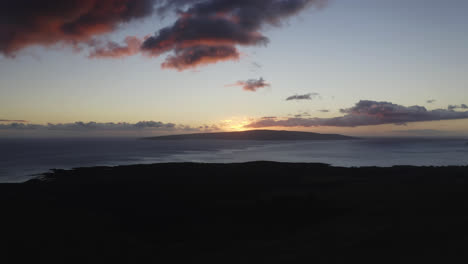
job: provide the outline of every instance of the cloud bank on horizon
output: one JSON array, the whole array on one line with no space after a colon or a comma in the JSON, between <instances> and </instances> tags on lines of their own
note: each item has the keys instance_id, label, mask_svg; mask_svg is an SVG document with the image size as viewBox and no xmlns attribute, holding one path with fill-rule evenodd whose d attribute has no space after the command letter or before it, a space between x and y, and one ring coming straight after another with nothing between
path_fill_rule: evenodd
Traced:
<instances>
[{"instance_id":1,"label":"cloud bank on horizon","mask_svg":"<svg viewBox=\"0 0 468 264\"><path fill-rule=\"evenodd\" d=\"M239 59L238 46L250 46L265 45L270 41L261 31L266 25L280 26L282 21L312 6L322 7L328 0L72 0L68 1L58 0L7 0L0 10L0 53L12 57L25 48L34 45L49 46L59 44L69 45L79 49L83 46L92 47L89 58L115 58L129 56L142 53L150 57L170 53L161 67L181 71L203 65L215 63L222 61ZM170 26L161 29L154 35L141 39L134 36L127 37L122 45L116 42L103 43L99 37L119 29L121 25L156 14L163 17L166 13L175 11L178 19Z\"/></svg>"},{"instance_id":2,"label":"cloud bank on horizon","mask_svg":"<svg viewBox=\"0 0 468 264\"><path fill-rule=\"evenodd\" d=\"M54 134L56 132L63 136L72 135L83 135L87 136L102 135L104 136L109 135L125 135L129 136L142 135L142 134L150 136L154 134L166 134L200 132L212 132L221 130L217 125L204 125L196 127L187 125L161 122L155 121L141 121L136 123L118 122L120 123L109 122L105 123L93 122L85 122L63 123L34 124L21 120L4 120L10 122L5 124L0 124L0 136L2 132L8 135L22 135L22 133L27 133L30 135L47 135Z\"/></svg>"},{"instance_id":3,"label":"cloud bank on horizon","mask_svg":"<svg viewBox=\"0 0 468 264\"><path fill-rule=\"evenodd\" d=\"M143 121L136 123L129 123L123 122L119 123L107 122L109 123L86 122L63 123L55 124L49 123L45 125L37 124L28 124L24 122L18 122L15 120L8 120L12 123L6 124L0 124L0 130L12 129L23 130L48 129L46 130L121 130L144 129L155 129L170 130L178 128L186 128L186 126L179 126L175 124L171 123L167 123L152 121Z\"/></svg>"},{"instance_id":4,"label":"cloud bank on horizon","mask_svg":"<svg viewBox=\"0 0 468 264\"><path fill-rule=\"evenodd\" d=\"M430 121L454 120L459 119L468 119L468 111L454 111L457 109L467 109L468 107L464 108L464 104L457 106L450 106L446 109L427 110L424 106L410 106L408 107L387 102L382 102L362 100L353 107L339 110L344 116L329 118L306 118L268 119L261 119L253 122L245 126L247 128L287 127L318 127L322 126L335 127L353 127L392 124L399 125L404 125L408 123Z\"/></svg>"},{"instance_id":5,"label":"cloud bank on horizon","mask_svg":"<svg viewBox=\"0 0 468 264\"><path fill-rule=\"evenodd\" d=\"M468 111L457 111L451 108L443 109L428 110L424 107L420 106L410 106L408 107L387 102L382 102L363 100L350 108L339 110L344 116L328 118L306 117L311 115L305 112L292 118L283 119L275 116L263 117L244 126L247 129L253 129L273 127L353 127L383 125L385 124L404 125L408 123L431 121L451 120L462 119L468 119ZM210 132L224 130L224 125L204 125L197 127L152 121L144 121L136 123L113 123L81 122L58 124L54 124L50 123L45 125L37 124L30 124L23 120L8 120L4 119L0 121L11 122L7 124L0 124L0 131L72 131L79 132L96 131L100 132L111 131L137 132L146 131L174 133L195 132ZM458 107L463 109L463 104Z\"/></svg>"}]
</instances>

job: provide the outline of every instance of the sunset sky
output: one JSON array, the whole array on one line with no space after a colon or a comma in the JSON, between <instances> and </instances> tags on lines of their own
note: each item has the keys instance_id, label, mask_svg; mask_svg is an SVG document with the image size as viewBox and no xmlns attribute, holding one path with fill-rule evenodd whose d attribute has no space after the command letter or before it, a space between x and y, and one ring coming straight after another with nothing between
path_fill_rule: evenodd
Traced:
<instances>
[{"instance_id":1,"label":"sunset sky","mask_svg":"<svg viewBox=\"0 0 468 264\"><path fill-rule=\"evenodd\" d=\"M468 2L464 0L319 0L175 0L87 0L83 1L35 0L17 0L3 2L0 11L0 136L129 135L134 136L196 132L256 129L281 129L368 136L462 136L468 134Z\"/></svg>"}]
</instances>

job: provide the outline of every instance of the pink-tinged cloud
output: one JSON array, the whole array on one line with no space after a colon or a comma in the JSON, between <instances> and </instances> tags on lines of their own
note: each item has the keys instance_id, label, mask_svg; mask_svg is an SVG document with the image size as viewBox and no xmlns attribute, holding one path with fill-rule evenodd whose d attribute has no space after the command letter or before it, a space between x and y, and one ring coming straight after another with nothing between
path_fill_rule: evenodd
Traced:
<instances>
[{"instance_id":1,"label":"pink-tinged cloud","mask_svg":"<svg viewBox=\"0 0 468 264\"><path fill-rule=\"evenodd\" d=\"M240 86L246 91L256 92L258 90L262 88L269 87L272 85L268 83L262 78L258 79L251 79L244 81L238 81L238 82L234 84L228 85L226 86Z\"/></svg>"},{"instance_id":2,"label":"pink-tinged cloud","mask_svg":"<svg viewBox=\"0 0 468 264\"><path fill-rule=\"evenodd\" d=\"M150 57L159 56L166 53L172 53L161 67L180 70L222 61L238 59L237 46L267 45L269 40L262 32L267 25L280 26L284 20L312 6L321 7L327 0L160 0L5 0L5 4L0 6L0 54L13 57L21 50L29 46L38 45L46 46L59 44L72 45L77 51L91 46L90 58L117 58L134 55L140 52ZM176 11L177 20L171 25L161 29L141 43L135 37L128 37L123 44L110 42L102 46L96 46L100 41L100 36L115 31L123 24L155 14L163 16L170 11ZM202 49L207 54L192 60L190 55L195 49L200 54ZM229 55L225 52L210 52L214 49L220 50L219 46L237 52Z\"/></svg>"},{"instance_id":3,"label":"pink-tinged cloud","mask_svg":"<svg viewBox=\"0 0 468 264\"><path fill-rule=\"evenodd\" d=\"M125 44L124 45L114 42L109 42L104 46L98 46L93 50L91 52L89 56L91 58L118 58L130 56L134 55L140 52L140 47L143 41L136 37L130 36L125 39Z\"/></svg>"},{"instance_id":4,"label":"pink-tinged cloud","mask_svg":"<svg viewBox=\"0 0 468 264\"><path fill-rule=\"evenodd\" d=\"M162 65L162 68L167 69L175 69L181 71L194 68L198 66L216 63L220 61L233 60L238 60L240 55L235 47L231 46L210 46L203 45L199 46L195 46L179 50L177 50L173 56L169 56L166 60Z\"/></svg>"},{"instance_id":5,"label":"pink-tinged cloud","mask_svg":"<svg viewBox=\"0 0 468 264\"><path fill-rule=\"evenodd\" d=\"M428 110L424 107L420 106L412 106L408 107L387 102L365 101L359 101L354 107L340 110L345 116L330 118L298 118L276 119L260 119L246 126L246 128L286 127L315 127L320 126L343 127L352 127L391 124L402 125L414 122L434 121L464 119L468 119L468 111L462 112L449 109L444 109Z\"/></svg>"},{"instance_id":6,"label":"pink-tinged cloud","mask_svg":"<svg viewBox=\"0 0 468 264\"><path fill-rule=\"evenodd\" d=\"M60 43L75 45L89 42L95 37L114 31L122 24L153 14L155 0L36 0L5 0L0 7L0 53L9 56L14 56L19 51L29 46L36 45L48 46Z\"/></svg>"}]
</instances>

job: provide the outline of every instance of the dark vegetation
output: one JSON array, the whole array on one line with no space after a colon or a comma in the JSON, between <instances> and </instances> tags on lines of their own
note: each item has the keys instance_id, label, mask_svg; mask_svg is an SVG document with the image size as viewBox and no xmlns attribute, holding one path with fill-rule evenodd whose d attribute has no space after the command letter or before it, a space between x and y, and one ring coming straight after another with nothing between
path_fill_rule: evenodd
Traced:
<instances>
[{"instance_id":1,"label":"dark vegetation","mask_svg":"<svg viewBox=\"0 0 468 264\"><path fill-rule=\"evenodd\" d=\"M58 170L39 179L20 184L0 184L1 211L0 263L392 263L466 263L468 254L468 198L467 194L468 167L447 167L337 168L319 164L298 164L256 162L243 164L166 164L108 167L82 168L69 171Z\"/></svg>"},{"instance_id":2,"label":"dark vegetation","mask_svg":"<svg viewBox=\"0 0 468 264\"><path fill-rule=\"evenodd\" d=\"M286 131L262 130L249 130L251 131L230 132L204 133L176 135L163 136L147 138L147 139L158 140L185 140L189 139L218 140L289 140L344 140L355 139L352 137L335 134L323 134L308 132Z\"/></svg>"}]
</instances>

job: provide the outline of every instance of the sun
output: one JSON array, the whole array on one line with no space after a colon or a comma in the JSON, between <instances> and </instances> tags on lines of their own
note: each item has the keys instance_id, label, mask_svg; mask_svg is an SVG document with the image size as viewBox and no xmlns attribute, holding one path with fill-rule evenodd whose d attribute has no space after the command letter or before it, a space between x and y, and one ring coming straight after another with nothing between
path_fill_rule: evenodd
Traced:
<instances>
[{"instance_id":1,"label":"sun","mask_svg":"<svg viewBox=\"0 0 468 264\"><path fill-rule=\"evenodd\" d=\"M248 125L252 122L251 118L243 117L237 117L228 119L222 121L222 125L225 130L232 131L243 131L250 130L244 126Z\"/></svg>"}]
</instances>

